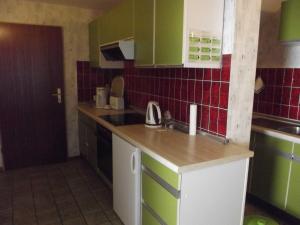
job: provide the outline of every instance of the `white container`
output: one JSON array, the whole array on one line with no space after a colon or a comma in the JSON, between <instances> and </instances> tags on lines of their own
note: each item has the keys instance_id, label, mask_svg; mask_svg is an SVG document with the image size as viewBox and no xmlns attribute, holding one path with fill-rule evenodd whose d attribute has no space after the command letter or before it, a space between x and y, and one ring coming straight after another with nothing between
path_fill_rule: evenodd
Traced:
<instances>
[{"instance_id":1,"label":"white container","mask_svg":"<svg viewBox=\"0 0 300 225\"><path fill-rule=\"evenodd\" d=\"M95 98L96 102L96 108L104 108L107 104L107 89L103 87L97 87L96 90L96 97Z\"/></svg>"},{"instance_id":2,"label":"white container","mask_svg":"<svg viewBox=\"0 0 300 225\"><path fill-rule=\"evenodd\" d=\"M195 104L191 104L190 107L190 112L189 129L189 135L194 136L196 135L197 121L197 105Z\"/></svg>"}]
</instances>

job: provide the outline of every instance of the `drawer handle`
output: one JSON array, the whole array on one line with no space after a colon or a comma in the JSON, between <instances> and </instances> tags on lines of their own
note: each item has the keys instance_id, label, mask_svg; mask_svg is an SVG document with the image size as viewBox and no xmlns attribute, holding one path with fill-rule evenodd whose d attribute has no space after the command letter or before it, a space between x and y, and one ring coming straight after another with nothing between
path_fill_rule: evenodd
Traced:
<instances>
[{"instance_id":1,"label":"drawer handle","mask_svg":"<svg viewBox=\"0 0 300 225\"><path fill-rule=\"evenodd\" d=\"M300 163L300 157L299 157L295 155L294 156L293 160L298 163Z\"/></svg>"},{"instance_id":2,"label":"drawer handle","mask_svg":"<svg viewBox=\"0 0 300 225\"><path fill-rule=\"evenodd\" d=\"M150 177L165 189L172 195L177 199L180 199L181 193L181 192L177 190L168 183L165 181L160 177L149 169L147 167L143 166L142 167L143 171Z\"/></svg>"},{"instance_id":3,"label":"drawer handle","mask_svg":"<svg viewBox=\"0 0 300 225\"><path fill-rule=\"evenodd\" d=\"M161 217L148 205L144 202L142 204L145 209L158 221L156 222L160 222L158 223L162 225L167 225L167 223L165 223Z\"/></svg>"}]
</instances>

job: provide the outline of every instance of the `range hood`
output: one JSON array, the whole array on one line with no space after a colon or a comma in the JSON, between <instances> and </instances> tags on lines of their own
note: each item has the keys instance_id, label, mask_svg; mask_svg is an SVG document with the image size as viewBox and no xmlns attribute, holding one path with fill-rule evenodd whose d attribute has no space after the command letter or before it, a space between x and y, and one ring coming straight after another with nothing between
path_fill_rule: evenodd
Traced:
<instances>
[{"instance_id":1,"label":"range hood","mask_svg":"<svg viewBox=\"0 0 300 225\"><path fill-rule=\"evenodd\" d=\"M121 40L117 42L109 44L103 45L100 48L102 54L106 60L111 61L134 60L134 40L132 39L129 40Z\"/></svg>"}]
</instances>

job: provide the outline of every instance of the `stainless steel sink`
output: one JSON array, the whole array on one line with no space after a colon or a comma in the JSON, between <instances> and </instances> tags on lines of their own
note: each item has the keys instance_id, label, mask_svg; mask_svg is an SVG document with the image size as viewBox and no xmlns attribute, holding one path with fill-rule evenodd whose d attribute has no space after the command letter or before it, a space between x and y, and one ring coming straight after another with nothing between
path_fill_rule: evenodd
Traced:
<instances>
[{"instance_id":1,"label":"stainless steel sink","mask_svg":"<svg viewBox=\"0 0 300 225\"><path fill-rule=\"evenodd\" d=\"M300 137L300 124L287 121L277 121L269 119L263 118L255 118L252 120L252 124L255 125L264 127L272 129L283 132L294 135L299 135Z\"/></svg>"},{"instance_id":2,"label":"stainless steel sink","mask_svg":"<svg viewBox=\"0 0 300 225\"><path fill-rule=\"evenodd\" d=\"M280 131L296 135L300 135L300 126L288 126L284 127L281 127L276 130Z\"/></svg>"}]
</instances>

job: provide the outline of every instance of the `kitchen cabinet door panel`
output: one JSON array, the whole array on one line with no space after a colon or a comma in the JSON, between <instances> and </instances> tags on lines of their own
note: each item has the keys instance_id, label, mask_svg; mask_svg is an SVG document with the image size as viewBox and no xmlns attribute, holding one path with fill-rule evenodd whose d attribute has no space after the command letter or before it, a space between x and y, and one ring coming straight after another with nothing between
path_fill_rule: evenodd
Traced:
<instances>
[{"instance_id":1,"label":"kitchen cabinet door panel","mask_svg":"<svg viewBox=\"0 0 300 225\"><path fill-rule=\"evenodd\" d=\"M184 0L160 0L156 1L155 14L156 12L155 25L155 65L182 65L183 61L183 39L184 5Z\"/></svg>"},{"instance_id":2,"label":"kitchen cabinet door panel","mask_svg":"<svg viewBox=\"0 0 300 225\"><path fill-rule=\"evenodd\" d=\"M79 129L79 146L80 154L83 158L87 159L87 145L86 147L87 139L86 127L85 125L80 119L78 123Z\"/></svg>"},{"instance_id":3,"label":"kitchen cabinet door panel","mask_svg":"<svg viewBox=\"0 0 300 225\"><path fill-rule=\"evenodd\" d=\"M134 36L135 40L135 64L138 66L150 66L154 64L154 0L135 0L135 32Z\"/></svg>"},{"instance_id":4,"label":"kitchen cabinet door panel","mask_svg":"<svg viewBox=\"0 0 300 225\"><path fill-rule=\"evenodd\" d=\"M300 156L300 144L295 144L294 150L295 160L293 160L291 168L290 180L288 194L286 211L300 219L300 160L299 162Z\"/></svg>"},{"instance_id":5,"label":"kitchen cabinet door panel","mask_svg":"<svg viewBox=\"0 0 300 225\"><path fill-rule=\"evenodd\" d=\"M99 67L100 61L99 63L100 53L100 38L101 18L98 18L90 23L89 26L89 55L90 65L93 67Z\"/></svg>"},{"instance_id":6,"label":"kitchen cabinet door panel","mask_svg":"<svg viewBox=\"0 0 300 225\"><path fill-rule=\"evenodd\" d=\"M143 206L142 209L142 225L161 225L151 213Z\"/></svg>"},{"instance_id":7,"label":"kitchen cabinet door panel","mask_svg":"<svg viewBox=\"0 0 300 225\"><path fill-rule=\"evenodd\" d=\"M176 173L170 169L159 162L148 155L143 153L142 156L142 162L143 166L144 166L153 172L174 188L178 190L180 190L180 175Z\"/></svg>"},{"instance_id":8,"label":"kitchen cabinet door panel","mask_svg":"<svg viewBox=\"0 0 300 225\"><path fill-rule=\"evenodd\" d=\"M123 1L118 5L114 8L102 16L102 23L101 30L104 32L101 32L101 39L100 37L101 44L105 44L128 38L132 38L134 33L133 29L134 17L134 1L132 0L127 0Z\"/></svg>"},{"instance_id":9,"label":"kitchen cabinet door panel","mask_svg":"<svg viewBox=\"0 0 300 225\"><path fill-rule=\"evenodd\" d=\"M292 143L290 142L261 134L257 134L256 137L254 162L253 163L253 171L251 189L251 193L268 202L282 209L286 208L285 207L285 200L287 192L288 177L291 160L280 153L285 153L287 154L292 152Z\"/></svg>"},{"instance_id":10,"label":"kitchen cabinet door panel","mask_svg":"<svg viewBox=\"0 0 300 225\"><path fill-rule=\"evenodd\" d=\"M165 189L151 177L143 171L142 176L142 194L143 200L159 217L169 225L176 225L177 223L177 219L179 200L175 198L172 194Z\"/></svg>"}]
</instances>

